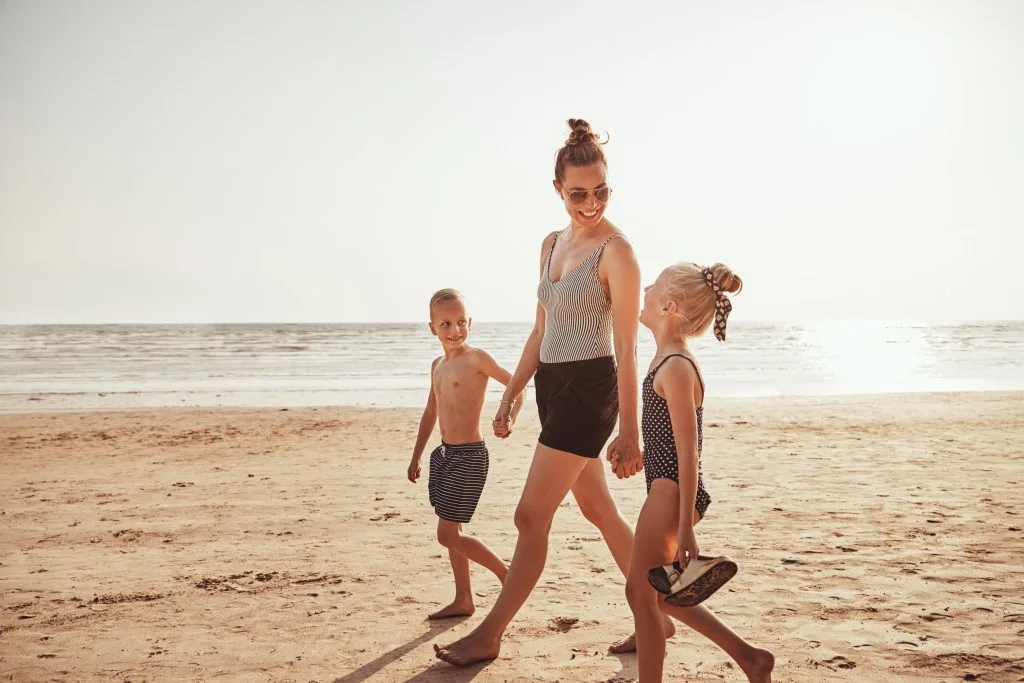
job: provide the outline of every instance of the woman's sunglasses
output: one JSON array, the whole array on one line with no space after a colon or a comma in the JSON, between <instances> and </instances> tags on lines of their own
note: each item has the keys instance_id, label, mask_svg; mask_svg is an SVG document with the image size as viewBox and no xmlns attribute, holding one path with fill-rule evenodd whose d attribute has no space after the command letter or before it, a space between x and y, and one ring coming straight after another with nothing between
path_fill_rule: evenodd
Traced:
<instances>
[{"instance_id":1,"label":"woman's sunglasses","mask_svg":"<svg viewBox=\"0 0 1024 683\"><path fill-rule=\"evenodd\" d=\"M569 201L577 205L584 203L592 192L595 199L599 202L603 203L607 202L612 192L611 186L603 186L592 190L572 190L567 193Z\"/></svg>"}]
</instances>

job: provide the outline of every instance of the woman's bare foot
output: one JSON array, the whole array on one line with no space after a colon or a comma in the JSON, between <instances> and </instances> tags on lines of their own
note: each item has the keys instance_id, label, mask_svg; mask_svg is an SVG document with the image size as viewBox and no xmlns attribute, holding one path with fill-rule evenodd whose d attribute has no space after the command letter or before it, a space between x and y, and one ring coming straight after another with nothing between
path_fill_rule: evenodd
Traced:
<instances>
[{"instance_id":1,"label":"woman's bare foot","mask_svg":"<svg viewBox=\"0 0 1024 683\"><path fill-rule=\"evenodd\" d=\"M470 616L474 614L475 610L475 606L472 599L466 600L462 600L456 599L453 603L427 616L429 620L436 620L464 616Z\"/></svg>"},{"instance_id":2,"label":"woman's bare foot","mask_svg":"<svg viewBox=\"0 0 1024 683\"><path fill-rule=\"evenodd\" d=\"M774 666L775 660L774 656L770 651L762 649L754 649L752 657L747 661L740 663L740 667L746 675L750 683L771 683L771 676Z\"/></svg>"},{"instance_id":3,"label":"woman's bare foot","mask_svg":"<svg viewBox=\"0 0 1024 683\"><path fill-rule=\"evenodd\" d=\"M453 644L439 646L435 643L434 648L436 657L454 666L463 667L477 662L491 660L497 658L500 652L500 640L489 640L479 635L476 630Z\"/></svg>"},{"instance_id":4,"label":"woman's bare foot","mask_svg":"<svg viewBox=\"0 0 1024 683\"><path fill-rule=\"evenodd\" d=\"M608 651L612 654L624 654L636 651L635 633L622 640L609 646ZM665 632L665 638L669 640L675 633L675 626L671 619L663 615L663 628Z\"/></svg>"}]
</instances>

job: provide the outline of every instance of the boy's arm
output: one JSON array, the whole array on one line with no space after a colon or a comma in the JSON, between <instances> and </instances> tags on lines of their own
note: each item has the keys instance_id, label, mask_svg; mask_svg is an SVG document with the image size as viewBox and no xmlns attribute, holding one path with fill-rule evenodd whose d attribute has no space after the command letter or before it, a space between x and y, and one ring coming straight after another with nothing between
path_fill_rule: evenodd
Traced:
<instances>
[{"instance_id":1,"label":"boy's arm","mask_svg":"<svg viewBox=\"0 0 1024 683\"><path fill-rule=\"evenodd\" d=\"M476 349L478 366L479 371L491 378L499 382L507 387L512 379L512 374L507 370L498 364L490 354L481 349ZM513 400L513 406L511 416L513 423L522 407L525 395L525 388L517 394Z\"/></svg>"},{"instance_id":2,"label":"boy's arm","mask_svg":"<svg viewBox=\"0 0 1024 683\"><path fill-rule=\"evenodd\" d=\"M417 437L408 471L408 477L410 481L415 482L421 474L420 465L421 456L436 424L437 418L437 404L433 384L433 372L440 358L433 360L431 368L431 386L426 406L421 417Z\"/></svg>"}]
</instances>

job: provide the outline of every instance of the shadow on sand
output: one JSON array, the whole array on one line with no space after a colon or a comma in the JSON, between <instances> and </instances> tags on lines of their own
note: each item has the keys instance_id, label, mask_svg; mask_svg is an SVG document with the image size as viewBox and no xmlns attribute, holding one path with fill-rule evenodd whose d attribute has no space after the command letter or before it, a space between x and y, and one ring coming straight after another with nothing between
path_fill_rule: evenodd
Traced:
<instances>
[{"instance_id":1,"label":"shadow on sand","mask_svg":"<svg viewBox=\"0 0 1024 683\"><path fill-rule=\"evenodd\" d=\"M353 671L338 678L334 679L333 683L361 683L424 643L432 640L445 631L463 622L467 618L460 618L428 622L428 630L421 635L391 650ZM474 671L478 672L479 666L462 670L456 669L439 661L437 665L408 680L412 681L429 681L436 680L455 681L470 681L475 674L466 678L453 675L463 671L468 673ZM440 673L430 673L438 670Z\"/></svg>"}]
</instances>

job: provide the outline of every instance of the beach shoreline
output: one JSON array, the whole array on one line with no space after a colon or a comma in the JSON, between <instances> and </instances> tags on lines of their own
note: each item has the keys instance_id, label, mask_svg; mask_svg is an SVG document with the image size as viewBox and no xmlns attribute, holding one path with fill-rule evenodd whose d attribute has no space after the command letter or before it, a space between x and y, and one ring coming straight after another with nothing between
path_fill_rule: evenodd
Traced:
<instances>
[{"instance_id":1,"label":"beach shoreline","mask_svg":"<svg viewBox=\"0 0 1024 683\"><path fill-rule=\"evenodd\" d=\"M289 408L180 408L134 410L52 411L0 414L0 510L4 538L0 569L0 669L5 680L452 681L632 680L636 658L608 655L605 648L633 627L620 577L603 543L569 496L554 521L547 568L534 594L510 628L500 659L459 673L433 659L432 642L451 642L481 620L499 588L486 571L473 569L478 614L465 621L427 624L424 615L452 597L451 578L422 480L414 486L404 477L420 411L412 408L321 407ZM1024 392L707 399L704 473L713 502L697 533L702 549L736 558L741 573L707 604L750 640L777 653L779 681L876 680L896 681L1017 680L1023 676L1024 476ZM488 439L492 468L476 518L468 527L508 560L516 541L512 518L538 432L535 408L529 403L510 440ZM683 627L668 646L667 675L690 680L742 680L723 653ZM608 482L625 518L634 523L644 495L643 476Z\"/></svg>"},{"instance_id":2,"label":"beach shoreline","mask_svg":"<svg viewBox=\"0 0 1024 683\"><path fill-rule=\"evenodd\" d=\"M0 393L0 416L19 416L37 414L58 414L143 412L171 410L269 410L290 409L421 410L425 392L407 392L398 403L386 402L393 393L379 392L380 403L359 400L347 401L340 397L354 392L326 391L321 392L307 391L284 392L204 391L107 391ZM980 388L971 390L899 391L875 391L810 394L786 394L708 397L723 404L761 404L766 402L783 401L798 405L829 405L839 402L870 400L877 397L881 400L980 395L1001 396L1024 395L1024 390ZM488 410L497 404L499 393L496 389L490 393L485 403ZM526 409L532 405L534 388L531 383L527 390ZM225 403L224 395L232 397Z\"/></svg>"}]
</instances>

